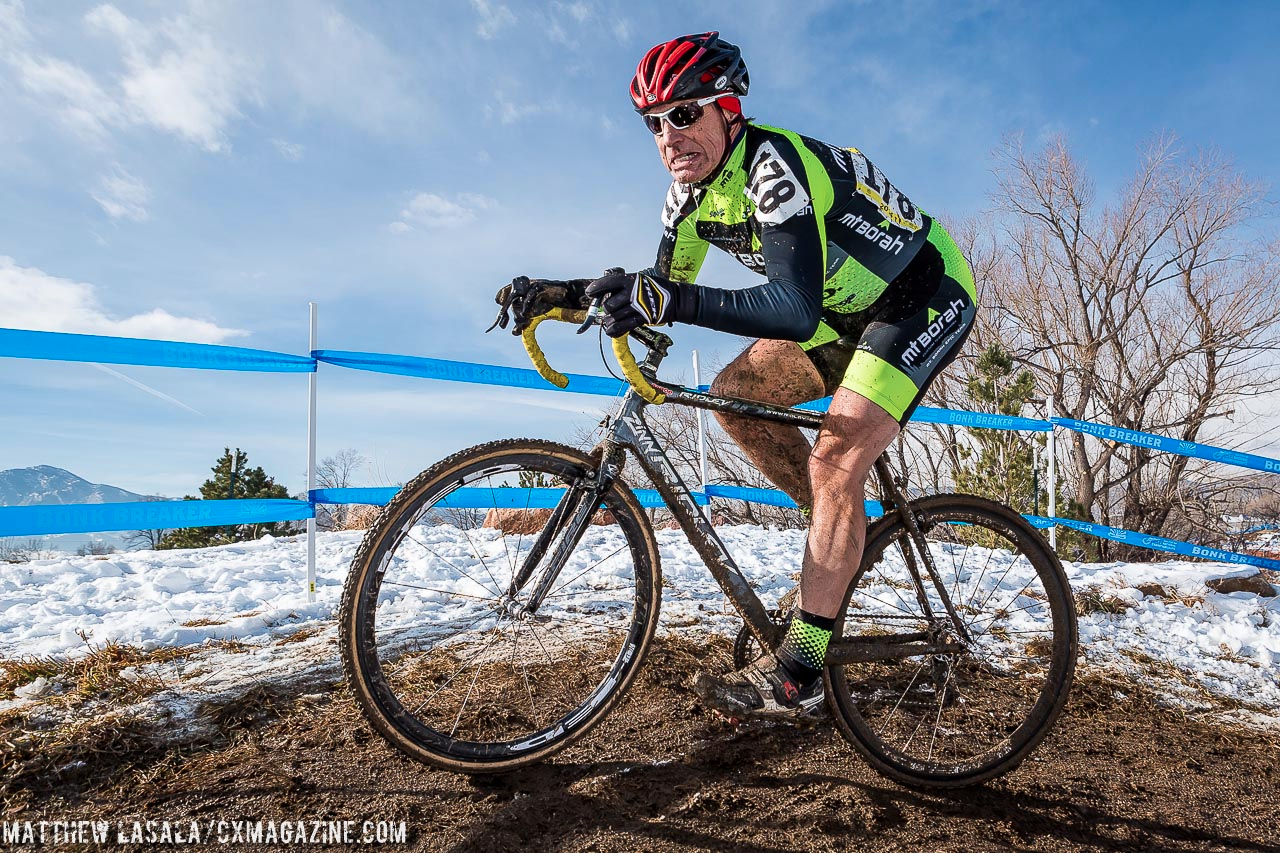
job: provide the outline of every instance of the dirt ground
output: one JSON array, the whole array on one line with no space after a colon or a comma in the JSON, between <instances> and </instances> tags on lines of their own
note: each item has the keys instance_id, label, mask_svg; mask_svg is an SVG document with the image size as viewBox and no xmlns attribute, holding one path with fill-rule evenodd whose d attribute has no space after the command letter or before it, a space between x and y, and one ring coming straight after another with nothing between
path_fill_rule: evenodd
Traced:
<instances>
[{"instance_id":1,"label":"dirt ground","mask_svg":"<svg viewBox=\"0 0 1280 853\"><path fill-rule=\"evenodd\" d=\"M920 851L1209 850L1280 851L1280 736L1201 722L1157 703L1150 693L1130 682L1088 673L1077 679L1071 703L1052 736L1014 773L977 789L941 794L904 788L873 773L828 724L811 730L761 723L732 728L701 708L683 685L707 655L724 656L723 643L710 650L681 639L658 644L628 698L598 729L545 765L497 777L470 778L427 769L395 753L364 722L344 686L301 700L265 695L240 719L227 718L230 735L224 743L179 752L116 756L68 776L39 779L8 797L3 819L304 820L405 821L408 850L720 851Z\"/></svg>"}]
</instances>

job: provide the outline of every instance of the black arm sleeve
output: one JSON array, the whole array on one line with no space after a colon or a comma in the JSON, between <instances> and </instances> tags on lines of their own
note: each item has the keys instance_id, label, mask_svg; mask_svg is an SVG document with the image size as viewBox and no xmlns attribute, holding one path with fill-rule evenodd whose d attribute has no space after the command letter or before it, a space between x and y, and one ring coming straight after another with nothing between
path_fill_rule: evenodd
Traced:
<instances>
[{"instance_id":1,"label":"black arm sleeve","mask_svg":"<svg viewBox=\"0 0 1280 853\"><path fill-rule=\"evenodd\" d=\"M728 290L710 287L698 287L698 301L695 325L744 336L781 340L806 341L816 332L821 318L824 275L821 238L811 215L795 217L779 226L765 228L761 235L761 248L766 264L767 283L740 290Z\"/></svg>"}]
</instances>

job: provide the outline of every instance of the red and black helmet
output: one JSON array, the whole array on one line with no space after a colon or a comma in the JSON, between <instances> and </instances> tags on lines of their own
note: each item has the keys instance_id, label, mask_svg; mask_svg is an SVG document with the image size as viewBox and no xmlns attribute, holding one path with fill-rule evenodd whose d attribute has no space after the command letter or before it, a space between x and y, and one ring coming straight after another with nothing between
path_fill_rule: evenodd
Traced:
<instances>
[{"instance_id":1,"label":"red and black helmet","mask_svg":"<svg viewBox=\"0 0 1280 853\"><path fill-rule=\"evenodd\" d=\"M718 32L711 32L682 36L655 46L647 52L640 62L631 84L631 95L636 111L643 111L665 103L692 98L703 98L723 93L728 100L747 94L749 83L748 73L737 46L720 39Z\"/></svg>"}]
</instances>

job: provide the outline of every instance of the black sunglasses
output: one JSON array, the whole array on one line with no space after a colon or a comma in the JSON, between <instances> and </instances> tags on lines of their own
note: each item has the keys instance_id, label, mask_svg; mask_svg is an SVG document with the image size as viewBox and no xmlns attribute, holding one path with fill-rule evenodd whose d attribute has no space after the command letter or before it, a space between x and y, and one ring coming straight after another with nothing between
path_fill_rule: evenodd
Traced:
<instances>
[{"instance_id":1,"label":"black sunglasses","mask_svg":"<svg viewBox=\"0 0 1280 853\"><path fill-rule=\"evenodd\" d=\"M717 100L724 95L718 95L679 105L662 112L641 114L646 126L654 135L659 135L662 131L662 124L664 119L674 128L678 130L687 129L701 119L704 114L704 106Z\"/></svg>"}]
</instances>

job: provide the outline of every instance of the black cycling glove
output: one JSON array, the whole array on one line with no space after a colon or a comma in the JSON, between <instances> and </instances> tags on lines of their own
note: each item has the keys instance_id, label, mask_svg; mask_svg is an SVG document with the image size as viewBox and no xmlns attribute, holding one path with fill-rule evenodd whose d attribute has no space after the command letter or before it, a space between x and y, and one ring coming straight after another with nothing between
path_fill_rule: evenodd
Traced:
<instances>
[{"instance_id":1,"label":"black cycling glove","mask_svg":"<svg viewBox=\"0 0 1280 853\"><path fill-rule=\"evenodd\" d=\"M584 294L585 288L591 283L590 279L560 280L531 279L520 275L500 289L495 296L495 300L500 306L497 319L486 331L498 327L505 328L514 318L513 334L519 335L533 318L556 307L577 310L587 307L590 301Z\"/></svg>"},{"instance_id":2,"label":"black cycling glove","mask_svg":"<svg viewBox=\"0 0 1280 853\"><path fill-rule=\"evenodd\" d=\"M651 271L627 274L620 268L611 268L600 278L592 282L584 291L589 299L601 298L604 314L603 323L604 331L611 337L620 337L641 325L656 325L677 322L690 323L696 318L698 303L698 286L672 281Z\"/></svg>"}]
</instances>

